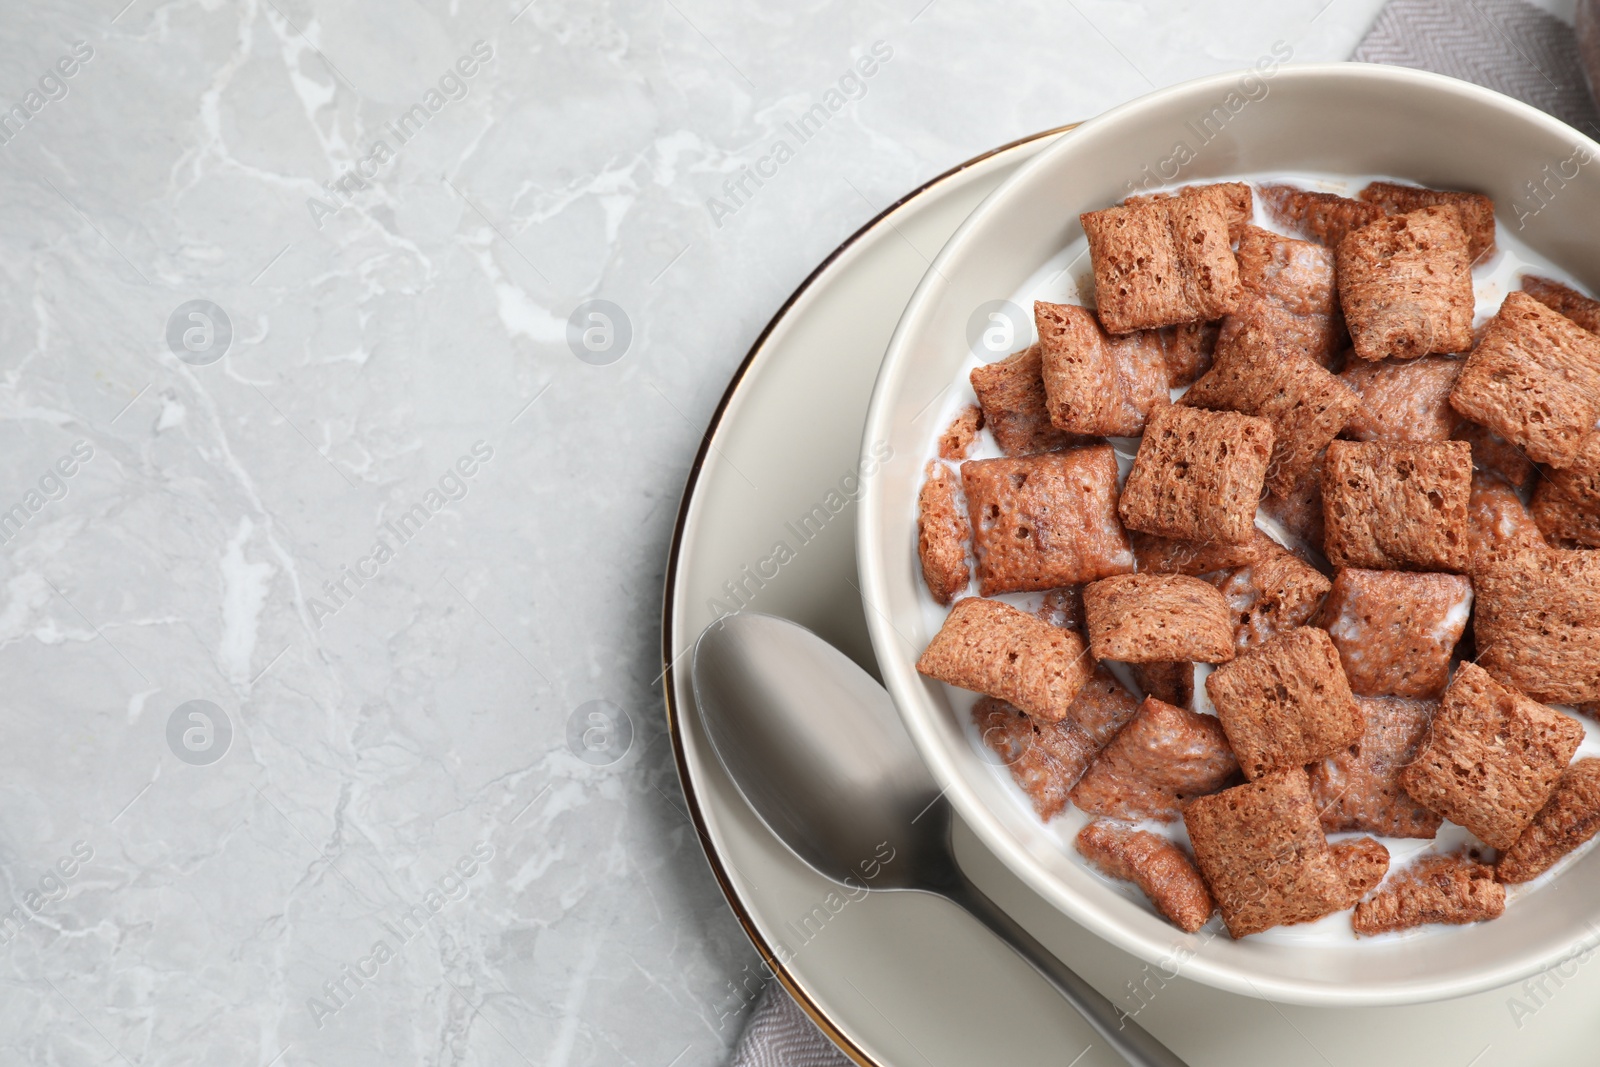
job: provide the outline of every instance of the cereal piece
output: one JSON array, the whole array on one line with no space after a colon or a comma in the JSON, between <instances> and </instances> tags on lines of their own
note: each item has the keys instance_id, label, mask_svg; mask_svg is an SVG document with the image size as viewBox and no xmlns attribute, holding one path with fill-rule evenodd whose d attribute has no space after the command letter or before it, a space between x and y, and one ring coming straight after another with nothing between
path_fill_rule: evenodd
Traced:
<instances>
[{"instance_id":1,"label":"cereal piece","mask_svg":"<svg viewBox=\"0 0 1600 1067\"><path fill-rule=\"evenodd\" d=\"M1029 797L1040 818L1047 821L1066 807L1071 790L1099 751L1135 713L1140 703L1104 668L1098 668L1073 701L1066 716L1054 724L1029 716L1002 700L984 696L973 708L973 717L985 742L1006 765L1017 783Z\"/></svg>"},{"instance_id":2,"label":"cereal piece","mask_svg":"<svg viewBox=\"0 0 1600 1067\"><path fill-rule=\"evenodd\" d=\"M958 601L918 661L917 671L939 681L1005 700L1029 714L1049 723L1062 720L1094 668L1081 639L1075 633L1051 626L1029 614L997 601L971 597Z\"/></svg>"},{"instance_id":3,"label":"cereal piece","mask_svg":"<svg viewBox=\"0 0 1600 1067\"><path fill-rule=\"evenodd\" d=\"M961 501L958 481L952 471L942 463L930 462L927 477L919 493L918 547L923 577L931 593L940 604L949 604L957 594L967 588L970 578L966 547L970 534L968 519Z\"/></svg>"},{"instance_id":4,"label":"cereal piece","mask_svg":"<svg viewBox=\"0 0 1600 1067\"><path fill-rule=\"evenodd\" d=\"M1424 856L1401 872L1373 897L1357 905L1352 916L1352 926L1357 936L1370 936L1435 923L1460 925L1496 918L1504 912L1506 889L1495 881L1493 869L1464 855L1454 854Z\"/></svg>"},{"instance_id":5,"label":"cereal piece","mask_svg":"<svg viewBox=\"0 0 1600 1067\"><path fill-rule=\"evenodd\" d=\"M1182 187L1174 191L1134 195L1123 200L1124 205L1153 200L1166 199L1182 194L1187 190L1210 190L1221 196L1221 207L1227 220L1230 243L1236 243L1240 241L1254 214L1253 196L1250 185L1244 182L1226 182Z\"/></svg>"},{"instance_id":6,"label":"cereal piece","mask_svg":"<svg viewBox=\"0 0 1600 1067\"><path fill-rule=\"evenodd\" d=\"M1380 181L1369 184L1358 195L1361 200L1377 204L1390 214L1402 214L1435 204L1449 204L1456 208L1468 239L1467 255L1473 264L1495 251L1495 222L1493 200L1479 193L1438 190Z\"/></svg>"},{"instance_id":7,"label":"cereal piece","mask_svg":"<svg viewBox=\"0 0 1600 1067\"><path fill-rule=\"evenodd\" d=\"M1536 466L1519 447L1506 441L1490 430L1475 423L1462 420L1451 438L1467 442L1471 445L1474 464L1479 469L1497 474L1519 490L1527 489L1538 475Z\"/></svg>"},{"instance_id":8,"label":"cereal piece","mask_svg":"<svg viewBox=\"0 0 1600 1067\"><path fill-rule=\"evenodd\" d=\"M1213 367L1183 396L1183 404L1214 410L1227 410L1264 418L1274 429L1273 449L1265 483L1268 492L1289 492L1338 433L1359 404L1358 396L1325 368L1301 354L1264 345L1253 350L1220 346Z\"/></svg>"},{"instance_id":9,"label":"cereal piece","mask_svg":"<svg viewBox=\"0 0 1600 1067\"><path fill-rule=\"evenodd\" d=\"M1228 572L1208 576L1227 602L1233 621L1235 646L1240 651L1262 645L1275 636L1307 623L1315 613L1330 588L1329 579L1258 530L1256 539L1261 555L1257 562Z\"/></svg>"},{"instance_id":10,"label":"cereal piece","mask_svg":"<svg viewBox=\"0 0 1600 1067\"><path fill-rule=\"evenodd\" d=\"M1548 480L1561 492L1586 513L1600 514L1600 430L1595 430L1584 436L1570 466L1562 469L1552 469L1547 474Z\"/></svg>"},{"instance_id":11,"label":"cereal piece","mask_svg":"<svg viewBox=\"0 0 1600 1067\"><path fill-rule=\"evenodd\" d=\"M1399 776L1426 738L1439 701L1388 697L1357 697L1366 722L1362 736L1341 751L1309 768L1311 787L1323 830L1328 833L1354 831L1404 838L1434 838L1442 818L1416 802L1400 787Z\"/></svg>"},{"instance_id":12,"label":"cereal piece","mask_svg":"<svg viewBox=\"0 0 1600 1067\"><path fill-rule=\"evenodd\" d=\"M1056 429L1050 422L1045 403L1040 345L1035 344L1003 360L975 368L968 376L979 402L985 423L1005 456L1016 457L1060 449L1085 442L1079 438Z\"/></svg>"},{"instance_id":13,"label":"cereal piece","mask_svg":"<svg viewBox=\"0 0 1600 1067\"><path fill-rule=\"evenodd\" d=\"M1183 575L1138 573L1114 576L1089 584L1083 594L1092 652L1096 658L1130 662L1224 662L1233 658L1232 628L1227 603L1214 587L1200 579Z\"/></svg>"},{"instance_id":14,"label":"cereal piece","mask_svg":"<svg viewBox=\"0 0 1600 1067\"><path fill-rule=\"evenodd\" d=\"M1292 488L1286 492L1266 494L1260 506L1263 513L1280 524L1293 541L1297 541L1318 553L1324 550L1325 534L1321 482L1321 475L1325 460L1325 453L1316 459L1310 471Z\"/></svg>"},{"instance_id":15,"label":"cereal piece","mask_svg":"<svg viewBox=\"0 0 1600 1067\"><path fill-rule=\"evenodd\" d=\"M1138 572L1198 575L1217 570L1246 565L1255 561L1261 555L1260 539L1254 538L1239 544L1199 542L1165 538L1134 531L1130 535Z\"/></svg>"},{"instance_id":16,"label":"cereal piece","mask_svg":"<svg viewBox=\"0 0 1600 1067\"><path fill-rule=\"evenodd\" d=\"M1079 215L1087 237L1093 267L1099 316L1107 331L1115 333L1217 319L1234 310L1240 295L1238 265L1231 248L1228 219L1232 213L1226 192L1212 187L1191 187L1172 196L1150 199Z\"/></svg>"},{"instance_id":17,"label":"cereal piece","mask_svg":"<svg viewBox=\"0 0 1600 1067\"><path fill-rule=\"evenodd\" d=\"M1397 443L1448 441L1461 420L1449 403L1450 393L1463 364L1457 359L1430 355L1412 360L1355 361L1338 376L1359 398L1359 403L1340 434L1353 440Z\"/></svg>"},{"instance_id":18,"label":"cereal piece","mask_svg":"<svg viewBox=\"0 0 1600 1067\"><path fill-rule=\"evenodd\" d=\"M1351 891L1347 873L1332 852L1319 825L1304 769L1295 765L1213 795L1196 798L1185 807L1183 815L1199 868L1232 937L1238 938L1276 926L1313 920L1347 906Z\"/></svg>"},{"instance_id":19,"label":"cereal piece","mask_svg":"<svg viewBox=\"0 0 1600 1067\"><path fill-rule=\"evenodd\" d=\"M1206 689L1246 777L1254 780L1282 767L1302 765L1330 755L1361 737L1365 723L1340 667L1338 654L1326 631L1305 626L1275 637L1260 647L1240 653L1234 661L1217 669L1206 679Z\"/></svg>"},{"instance_id":20,"label":"cereal piece","mask_svg":"<svg viewBox=\"0 0 1600 1067\"><path fill-rule=\"evenodd\" d=\"M1538 700L1557 703L1581 703L1600 700L1600 552L1530 549L1494 560L1474 576L1477 604L1474 625L1479 664L1495 676Z\"/></svg>"},{"instance_id":21,"label":"cereal piece","mask_svg":"<svg viewBox=\"0 0 1600 1067\"><path fill-rule=\"evenodd\" d=\"M1127 528L1171 538L1239 544L1252 538L1255 514L1273 445L1273 428L1264 420L1232 412L1215 412L1173 404L1155 412L1149 420L1120 501L1119 512Z\"/></svg>"},{"instance_id":22,"label":"cereal piece","mask_svg":"<svg viewBox=\"0 0 1600 1067\"><path fill-rule=\"evenodd\" d=\"M1335 645L1352 692L1363 696L1437 697L1448 683L1451 655L1466 628L1472 606L1472 582L1462 575L1340 568L1316 624L1327 630Z\"/></svg>"},{"instance_id":23,"label":"cereal piece","mask_svg":"<svg viewBox=\"0 0 1600 1067\"><path fill-rule=\"evenodd\" d=\"M1345 334L1336 291L1333 251L1321 245L1289 238L1251 225L1245 229L1237 252L1243 295L1237 310L1223 321L1216 347L1217 356L1238 350L1252 359L1267 355L1295 352L1326 368L1341 351Z\"/></svg>"},{"instance_id":24,"label":"cereal piece","mask_svg":"<svg viewBox=\"0 0 1600 1067\"><path fill-rule=\"evenodd\" d=\"M1173 662L1169 663L1138 663L1129 665L1134 682L1144 695L1176 706L1185 707L1190 706L1194 693L1194 664L1189 662Z\"/></svg>"},{"instance_id":25,"label":"cereal piece","mask_svg":"<svg viewBox=\"0 0 1600 1067\"><path fill-rule=\"evenodd\" d=\"M1565 769L1552 795L1512 847L1501 856L1496 865L1496 878L1503 883L1520 883L1530 881L1547 871L1561 858L1591 839L1600 829L1600 759L1587 758L1576 761Z\"/></svg>"},{"instance_id":26,"label":"cereal piece","mask_svg":"<svg viewBox=\"0 0 1600 1067\"><path fill-rule=\"evenodd\" d=\"M972 525L981 594L1044 590L1133 570L1133 553L1117 516L1117 468L1115 454L1108 444L1021 457L968 461L960 468Z\"/></svg>"},{"instance_id":27,"label":"cereal piece","mask_svg":"<svg viewBox=\"0 0 1600 1067\"><path fill-rule=\"evenodd\" d=\"M1135 883L1162 915L1186 932L1195 933L1209 920L1215 906L1198 871L1188 857L1172 842L1155 834L1097 819L1085 826L1076 837L1076 847L1089 864L1109 877Z\"/></svg>"},{"instance_id":28,"label":"cereal piece","mask_svg":"<svg viewBox=\"0 0 1600 1067\"><path fill-rule=\"evenodd\" d=\"M1474 471L1469 509L1469 539L1473 573L1484 567L1495 554L1531 547L1542 547L1545 543L1536 519L1512 487L1497 475Z\"/></svg>"},{"instance_id":29,"label":"cereal piece","mask_svg":"<svg viewBox=\"0 0 1600 1067\"><path fill-rule=\"evenodd\" d=\"M1600 512L1592 512L1584 508L1547 479L1540 482L1534 492L1531 505L1531 515L1545 543L1551 547L1564 548L1600 548Z\"/></svg>"},{"instance_id":30,"label":"cereal piece","mask_svg":"<svg viewBox=\"0 0 1600 1067\"><path fill-rule=\"evenodd\" d=\"M1259 193L1269 216L1274 222L1297 231L1330 248L1336 248L1345 236L1385 216L1384 209L1378 205L1329 193L1309 191L1286 185L1272 184L1259 186Z\"/></svg>"},{"instance_id":31,"label":"cereal piece","mask_svg":"<svg viewBox=\"0 0 1600 1067\"><path fill-rule=\"evenodd\" d=\"M1086 639L1087 631L1082 598L1082 586L1074 585L1045 591L1036 615L1051 625L1076 631Z\"/></svg>"},{"instance_id":32,"label":"cereal piece","mask_svg":"<svg viewBox=\"0 0 1600 1067\"><path fill-rule=\"evenodd\" d=\"M1413 358L1433 353L1461 352L1471 347L1475 301L1467 243L1458 212L1451 206L1434 206L1403 214L1384 217L1342 239L1336 251L1340 300L1355 351L1361 359Z\"/></svg>"},{"instance_id":33,"label":"cereal piece","mask_svg":"<svg viewBox=\"0 0 1600 1067\"><path fill-rule=\"evenodd\" d=\"M1600 302L1590 298L1570 287L1553 280L1527 274L1522 280L1522 290L1532 297L1590 332L1600 333Z\"/></svg>"},{"instance_id":34,"label":"cereal piece","mask_svg":"<svg viewBox=\"0 0 1600 1067\"><path fill-rule=\"evenodd\" d=\"M1472 663L1462 663L1433 719L1431 737L1400 775L1401 787L1423 806L1465 827L1495 849L1509 849L1547 800L1585 733L1577 721L1495 681L1485 670Z\"/></svg>"},{"instance_id":35,"label":"cereal piece","mask_svg":"<svg viewBox=\"0 0 1600 1067\"><path fill-rule=\"evenodd\" d=\"M1167 822L1177 820L1186 801L1213 792L1237 781L1238 767L1217 719L1147 697L1127 725L1101 750L1072 791L1072 802L1089 813L1137 821L1146 818Z\"/></svg>"},{"instance_id":36,"label":"cereal piece","mask_svg":"<svg viewBox=\"0 0 1600 1067\"><path fill-rule=\"evenodd\" d=\"M965 458L978 432L983 427L983 417L981 409L975 405L968 405L955 418L940 437L938 449L940 457L947 460L959 460Z\"/></svg>"},{"instance_id":37,"label":"cereal piece","mask_svg":"<svg viewBox=\"0 0 1600 1067\"><path fill-rule=\"evenodd\" d=\"M1170 403L1166 361L1158 342L1148 330L1113 338L1102 329L1093 312L1082 307L1038 301L1034 306L1042 360L1042 371L1048 415L1056 428L1079 435L1138 436L1152 408Z\"/></svg>"},{"instance_id":38,"label":"cereal piece","mask_svg":"<svg viewBox=\"0 0 1600 1067\"><path fill-rule=\"evenodd\" d=\"M974 721L985 743L1009 768L1016 783L1027 794L1039 818L1048 821L1067 807L1070 791L1094 757L1097 748L1070 716L1056 722L1043 722L1022 712L1004 701L984 696L973 707Z\"/></svg>"},{"instance_id":39,"label":"cereal piece","mask_svg":"<svg viewBox=\"0 0 1600 1067\"><path fill-rule=\"evenodd\" d=\"M1470 500L1472 466L1469 446L1461 442L1390 444L1336 441L1329 446L1322 476L1326 555L1335 566L1446 571L1465 571L1469 563L1467 511Z\"/></svg>"},{"instance_id":40,"label":"cereal piece","mask_svg":"<svg viewBox=\"0 0 1600 1067\"><path fill-rule=\"evenodd\" d=\"M1329 849L1336 868L1342 876L1344 892L1333 910L1342 910L1355 905L1368 893L1380 884L1388 871L1390 853L1381 843L1368 836L1329 844Z\"/></svg>"},{"instance_id":41,"label":"cereal piece","mask_svg":"<svg viewBox=\"0 0 1600 1067\"><path fill-rule=\"evenodd\" d=\"M1169 388L1179 388L1189 385L1210 368L1220 328L1218 323L1191 323L1150 331L1161 350L1168 373Z\"/></svg>"},{"instance_id":42,"label":"cereal piece","mask_svg":"<svg viewBox=\"0 0 1600 1067\"><path fill-rule=\"evenodd\" d=\"M1484 337L1468 358L1452 392L1451 403L1458 412L1520 447L1533 461L1555 467L1572 465L1586 436L1600 418L1600 339L1524 293L1510 292L1485 331Z\"/></svg>"}]
</instances>

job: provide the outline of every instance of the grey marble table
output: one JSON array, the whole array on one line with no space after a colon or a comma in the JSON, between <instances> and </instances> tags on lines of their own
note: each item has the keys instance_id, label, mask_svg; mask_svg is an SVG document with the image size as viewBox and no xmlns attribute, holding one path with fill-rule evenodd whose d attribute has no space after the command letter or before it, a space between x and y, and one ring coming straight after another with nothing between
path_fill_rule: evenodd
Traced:
<instances>
[{"instance_id":1,"label":"grey marble table","mask_svg":"<svg viewBox=\"0 0 1600 1067\"><path fill-rule=\"evenodd\" d=\"M730 372L782 299L839 241L904 191L976 152L1190 77L1248 65L1281 40L1300 62L1346 56L1380 0L902 2L789 4L224 0L10 3L0 18L0 435L0 693L0 874L10 910L0 922L0 1062L63 1065L718 1064L737 1034L728 980L753 959L685 820L660 711L658 622L667 540L688 465ZM827 108L802 141L789 130L820 102Z\"/></svg>"}]
</instances>

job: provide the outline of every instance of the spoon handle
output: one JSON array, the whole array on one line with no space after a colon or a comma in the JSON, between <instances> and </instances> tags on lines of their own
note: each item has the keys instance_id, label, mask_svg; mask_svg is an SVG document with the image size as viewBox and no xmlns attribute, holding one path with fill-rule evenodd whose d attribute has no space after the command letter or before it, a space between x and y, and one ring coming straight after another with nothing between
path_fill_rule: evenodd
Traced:
<instances>
[{"instance_id":1,"label":"spoon handle","mask_svg":"<svg viewBox=\"0 0 1600 1067\"><path fill-rule=\"evenodd\" d=\"M954 882L941 887L937 892L974 915L1050 983L1112 1049L1133 1067L1187 1067L1182 1060L1047 949L969 880L964 874L957 871Z\"/></svg>"}]
</instances>

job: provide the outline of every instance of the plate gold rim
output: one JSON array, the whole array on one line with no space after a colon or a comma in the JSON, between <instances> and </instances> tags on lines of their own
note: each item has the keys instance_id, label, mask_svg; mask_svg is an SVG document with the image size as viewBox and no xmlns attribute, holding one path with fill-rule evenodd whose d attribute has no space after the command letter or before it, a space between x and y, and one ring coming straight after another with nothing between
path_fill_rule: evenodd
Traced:
<instances>
[{"instance_id":1,"label":"plate gold rim","mask_svg":"<svg viewBox=\"0 0 1600 1067\"><path fill-rule=\"evenodd\" d=\"M976 165L1019 148L1066 133L1082 123L1074 122L1022 137L968 159L911 190L882 210L832 250L801 282L764 327L734 373L709 422L689 472L675 520L667 564L663 600L661 657L663 666L661 678L668 732L678 776L698 838L722 894L766 965L800 1007L847 1056L862 1067L883 1067L848 1038L801 988L757 930L754 920L733 887L722 861L711 842L685 756L675 698L674 631L672 621L677 585L677 574L689 513L714 435L747 374L774 331L797 302L846 250L879 226L900 208Z\"/></svg>"}]
</instances>

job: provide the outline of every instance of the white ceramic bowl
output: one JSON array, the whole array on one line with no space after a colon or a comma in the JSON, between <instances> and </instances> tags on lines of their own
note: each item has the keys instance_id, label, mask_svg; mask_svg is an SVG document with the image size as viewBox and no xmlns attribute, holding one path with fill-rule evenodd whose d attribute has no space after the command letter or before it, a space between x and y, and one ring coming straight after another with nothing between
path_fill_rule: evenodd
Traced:
<instances>
[{"instance_id":1,"label":"white ceramic bowl","mask_svg":"<svg viewBox=\"0 0 1600 1067\"><path fill-rule=\"evenodd\" d=\"M1045 261L1082 237L1077 214L1114 204L1183 143L1197 151L1175 180L1186 184L1240 173L1387 174L1434 186L1480 190L1495 198L1501 227L1593 289L1600 284L1600 146L1555 119L1512 99L1463 82L1401 68L1340 64L1288 67L1241 85L1241 74L1220 75L1156 92L1092 120L1046 151L986 199L944 247L904 313L878 377L864 435L863 454L879 455L886 441L894 455L866 485L859 517L859 566L871 635L884 680L920 750L967 823L1022 879L1071 918L1158 968L1239 993L1298 1003L1330 1005L1403 1004L1458 996L1519 980L1600 939L1600 851L1592 851L1489 924L1434 929L1401 941L1306 945L1186 935L1119 893L1068 855L1054 836L1006 792L1008 786L974 750L944 690L915 673L915 659L932 635L924 618L915 543L916 496L937 420L928 407L968 358L968 318L981 304L1013 295ZM1220 108L1227 120L1211 124L1212 139L1200 146L1196 122ZM1573 165L1576 148L1593 158ZM1535 200L1529 182L1546 189Z\"/></svg>"}]
</instances>

